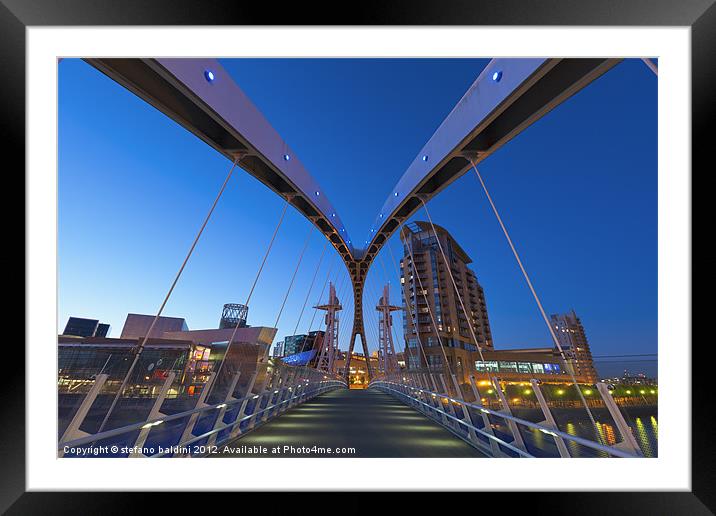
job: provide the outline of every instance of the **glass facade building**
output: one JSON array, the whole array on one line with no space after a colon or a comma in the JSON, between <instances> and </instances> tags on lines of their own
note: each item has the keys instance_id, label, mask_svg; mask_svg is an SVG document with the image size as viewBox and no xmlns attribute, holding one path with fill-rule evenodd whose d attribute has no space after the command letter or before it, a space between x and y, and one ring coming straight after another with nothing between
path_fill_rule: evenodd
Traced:
<instances>
[{"instance_id":1,"label":"glass facade building","mask_svg":"<svg viewBox=\"0 0 716 516\"><path fill-rule=\"evenodd\" d=\"M110 325L102 323L95 319L82 318L78 317L69 317L68 321L62 334L66 336L85 337L106 337L109 332Z\"/></svg>"}]
</instances>

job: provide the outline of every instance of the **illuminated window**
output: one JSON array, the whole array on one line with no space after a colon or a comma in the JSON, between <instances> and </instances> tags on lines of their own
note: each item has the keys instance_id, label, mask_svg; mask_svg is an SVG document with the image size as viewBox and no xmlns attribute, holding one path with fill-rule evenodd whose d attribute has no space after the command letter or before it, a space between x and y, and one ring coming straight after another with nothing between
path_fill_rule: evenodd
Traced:
<instances>
[{"instance_id":1,"label":"illuminated window","mask_svg":"<svg viewBox=\"0 0 716 516\"><path fill-rule=\"evenodd\" d=\"M499 372L498 364L497 361L476 361L475 364L476 371L483 372Z\"/></svg>"},{"instance_id":2,"label":"illuminated window","mask_svg":"<svg viewBox=\"0 0 716 516\"><path fill-rule=\"evenodd\" d=\"M512 372L516 372L518 371L517 362L505 361L500 361L499 364L499 370L501 371Z\"/></svg>"}]
</instances>

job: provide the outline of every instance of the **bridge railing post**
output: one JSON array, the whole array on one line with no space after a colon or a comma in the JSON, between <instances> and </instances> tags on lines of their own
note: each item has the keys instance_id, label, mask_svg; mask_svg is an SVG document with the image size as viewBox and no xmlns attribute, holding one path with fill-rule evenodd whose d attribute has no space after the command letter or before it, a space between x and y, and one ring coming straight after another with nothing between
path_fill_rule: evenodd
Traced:
<instances>
[{"instance_id":1,"label":"bridge railing post","mask_svg":"<svg viewBox=\"0 0 716 516\"><path fill-rule=\"evenodd\" d=\"M196 422L203 413L199 412L195 412L189 416L189 419L178 442L179 447L181 447L185 441L189 440L193 436L193 432ZM216 379L216 373L212 372L209 376L206 383L205 383L195 406L197 408L203 408L209 406L205 401ZM179 456L186 456L187 454L180 453Z\"/></svg>"},{"instance_id":2,"label":"bridge railing post","mask_svg":"<svg viewBox=\"0 0 716 516\"><path fill-rule=\"evenodd\" d=\"M306 394L309 388L310 388L311 380L309 377L308 372L304 370L297 376L298 384L296 392L292 398L290 406L295 406L301 404L305 399Z\"/></svg>"},{"instance_id":3,"label":"bridge railing post","mask_svg":"<svg viewBox=\"0 0 716 516\"><path fill-rule=\"evenodd\" d=\"M95 378L92 386L86 395L60 439L60 443L67 442L90 435L86 432L80 430L80 427L84 421L92 405L109 377L109 374L98 374ZM60 450L57 457L63 457L64 451Z\"/></svg>"},{"instance_id":4,"label":"bridge railing post","mask_svg":"<svg viewBox=\"0 0 716 516\"><path fill-rule=\"evenodd\" d=\"M254 371L247 385L245 397L237 414L235 422L230 431L229 438L234 439L241 433L241 424L246 414L245 413L250 399L253 393L253 389L258 375L258 371Z\"/></svg>"},{"instance_id":5,"label":"bridge railing post","mask_svg":"<svg viewBox=\"0 0 716 516\"><path fill-rule=\"evenodd\" d=\"M545 420L539 423L541 425L555 430L559 430L557 423L548 405L539 383L537 379L531 379L530 383L543 413ZM568 448L562 437L558 435L553 435L553 438L557 447L560 457L565 458L570 458L571 456Z\"/></svg>"},{"instance_id":6,"label":"bridge railing post","mask_svg":"<svg viewBox=\"0 0 716 516\"><path fill-rule=\"evenodd\" d=\"M282 392L280 397L277 402L278 404L276 412L277 414L285 412L290 407L291 399L293 395L297 377L297 373L294 371L290 371L287 375L286 379L282 387Z\"/></svg>"},{"instance_id":7,"label":"bridge railing post","mask_svg":"<svg viewBox=\"0 0 716 516\"><path fill-rule=\"evenodd\" d=\"M207 446L212 446L217 442L218 434L217 429L225 423L223 422L228 406L226 405L231 399L235 399L235 390L242 372L238 369L233 377L226 395L224 399L224 406L220 408L213 429L215 432L207 439ZM236 420L239 417L237 412Z\"/></svg>"},{"instance_id":8,"label":"bridge railing post","mask_svg":"<svg viewBox=\"0 0 716 516\"><path fill-rule=\"evenodd\" d=\"M451 400L450 392L444 378L444 374L440 372L439 377L442 388L441 392L447 396L447 399L441 397L438 401L439 406L442 405L443 417L446 421L446 425L457 431L460 431L460 425L454 419L448 418L443 414L446 412L457 419L457 415L452 401Z\"/></svg>"},{"instance_id":9,"label":"bridge railing post","mask_svg":"<svg viewBox=\"0 0 716 516\"><path fill-rule=\"evenodd\" d=\"M284 394L287 391L289 379L292 373L287 367L286 369L280 372L275 369L269 389L271 393L267 404L266 411L262 413L262 422L266 422L273 413L274 416L281 411ZM275 408L270 409L271 405Z\"/></svg>"},{"instance_id":10,"label":"bridge railing post","mask_svg":"<svg viewBox=\"0 0 716 516\"><path fill-rule=\"evenodd\" d=\"M473 395L475 398L474 404L480 407L483 406L481 395L477 386L474 375L470 375L470 383ZM490 420L487 413L481 411L481 415L483 423L483 427L484 431L493 437L496 437ZM501 451L497 443L494 439L488 437L489 447L493 457L501 457L504 455Z\"/></svg>"},{"instance_id":11,"label":"bridge railing post","mask_svg":"<svg viewBox=\"0 0 716 516\"><path fill-rule=\"evenodd\" d=\"M521 433L516 423L512 419L504 418L513 436L514 440L513 445L523 451L526 451L525 444ZM511 416L513 415L504 392L501 387L499 380L495 377L493 377L493 384L501 404L502 408L501 412L507 415Z\"/></svg>"},{"instance_id":12,"label":"bridge railing post","mask_svg":"<svg viewBox=\"0 0 716 516\"><path fill-rule=\"evenodd\" d=\"M462 417L461 420L471 425L467 427L468 438L473 442L477 442L478 438L473 428L474 424L472 416L466 405L464 404L465 400L464 394L455 374L451 374L452 379L455 390L457 395L457 399L464 403L461 404Z\"/></svg>"},{"instance_id":13,"label":"bridge railing post","mask_svg":"<svg viewBox=\"0 0 716 516\"><path fill-rule=\"evenodd\" d=\"M262 379L261 384L257 391L256 403L247 423L247 430L252 430L255 426L258 417L262 417L264 413L261 411L263 402L271 391L268 389L273 379L274 374L276 374L276 370L272 368L271 373L268 370L269 364L265 362L259 363L259 367L265 366L263 379ZM260 411L262 416L258 416L258 415ZM257 376L259 372L257 368ZM268 407L268 400L266 405Z\"/></svg>"},{"instance_id":14,"label":"bridge railing post","mask_svg":"<svg viewBox=\"0 0 716 516\"><path fill-rule=\"evenodd\" d=\"M431 406L432 406L434 410L432 415L438 417L445 426L450 426L449 422L445 414L441 405L441 399L436 395L429 395L429 402ZM435 378L436 374L432 372L428 375L432 382L432 386L427 389L437 394L441 393L441 389L438 387L438 383Z\"/></svg>"},{"instance_id":15,"label":"bridge railing post","mask_svg":"<svg viewBox=\"0 0 716 516\"><path fill-rule=\"evenodd\" d=\"M168 374L152 407L145 421L153 420L162 415L160 411L161 407L167 396L169 390L177 374L173 371ZM141 427L140 432L128 457L147 457L142 450L151 430L151 426Z\"/></svg>"},{"instance_id":16,"label":"bridge railing post","mask_svg":"<svg viewBox=\"0 0 716 516\"><path fill-rule=\"evenodd\" d=\"M609 391L608 385L602 382L597 382L596 387L616 425L622 437L622 441L612 446L625 451L630 452L638 456L643 456L643 453L636 440L631 429Z\"/></svg>"}]
</instances>

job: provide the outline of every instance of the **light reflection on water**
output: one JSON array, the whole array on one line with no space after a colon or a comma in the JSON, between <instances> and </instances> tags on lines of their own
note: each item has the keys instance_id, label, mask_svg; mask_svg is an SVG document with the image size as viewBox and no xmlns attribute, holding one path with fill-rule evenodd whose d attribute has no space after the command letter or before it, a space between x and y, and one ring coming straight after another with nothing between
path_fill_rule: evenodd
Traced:
<instances>
[{"instance_id":1,"label":"light reflection on water","mask_svg":"<svg viewBox=\"0 0 716 516\"><path fill-rule=\"evenodd\" d=\"M631 422L627 417L627 422L632 430L634 436L645 457L658 457L658 425L657 416L634 417ZM611 446L616 444L621 441L621 437L613 424L596 421L598 430L602 443ZM581 422L575 423L570 421L565 425L564 430L567 434L585 437L585 426L589 426ZM594 456L596 452L572 442L567 442L573 457L577 457Z\"/></svg>"},{"instance_id":2,"label":"light reflection on water","mask_svg":"<svg viewBox=\"0 0 716 516\"><path fill-rule=\"evenodd\" d=\"M566 433L584 438L610 446L617 444L623 440L620 433L611 417L606 414L600 414L600 417L595 417L597 429L596 433L594 427L586 415L580 416L575 413L567 414L562 411L557 419L560 429ZM632 408L624 413L624 417L645 457L658 457L658 421L655 409L640 410L637 417L636 411ZM523 429L523 435L529 452L538 457L554 457L559 455L556 444L553 438L539 431ZM605 452L598 451L565 439L565 443L571 456L576 458L593 457L605 457L610 456ZM497 424L498 428L509 441L513 440L506 426Z\"/></svg>"}]
</instances>

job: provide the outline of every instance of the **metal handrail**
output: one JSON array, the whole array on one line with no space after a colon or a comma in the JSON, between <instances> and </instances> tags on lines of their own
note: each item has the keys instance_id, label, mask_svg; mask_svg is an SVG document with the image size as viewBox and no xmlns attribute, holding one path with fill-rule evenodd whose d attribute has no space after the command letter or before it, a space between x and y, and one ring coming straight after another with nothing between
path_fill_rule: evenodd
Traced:
<instances>
[{"instance_id":1,"label":"metal handrail","mask_svg":"<svg viewBox=\"0 0 716 516\"><path fill-rule=\"evenodd\" d=\"M459 400L443 394L407 385L381 380L369 383L369 388L373 386L391 391L416 401L450 418L467 427L472 429L526 457L534 457L506 443L500 439L477 428L473 425L465 421L455 417L441 409L428 404L421 400L401 391L388 387L383 387L378 384L393 385L448 400L448 401L486 413L542 432L546 434L560 437L584 446L622 458L639 458L639 456L583 438L569 434L555 428L550 428L507 414L480 406L463 400Z\"/></svg>"},{"instance_id":2,"label":"metal handrail","mask_svg":"<svg viewBox=\"0 0 716 516\"><path fill-rule=\"evenodd\" d=\"M520 455L527 458L535 458L532 455L516 447L505 441L478 428L473 425L427 403L423 401L396 390L386 387L378 387L391 391L408 398L412 399L425 406L442 414L447 417L476 431L482 435L491 439Z\"/></svg>"},{"instance_id":3,"label":"metal handrail","mask_svg":"<svg viewBox=\"0 0 716 516\"><path fill-rule=\"evenodd\" d=\"M323 386L306 393L296 394L292 397L270 406L268 406L257 412L247 415L242 418L230 423L225 424L219 428L215 428L205 433L195 437L183 443L179 443L173 446L187 446L228 428L232 427L242 422L255 417L262 413L270 410L291 401L297 397L301 397L315 393L317 395L326 391L329 387ZM150 456L150 458L162 457L173 452L168 451ZM345 382L335 381L331 381L345 386Z\"/></svg>"},{"instance_id":4,"label":"metal handrail","mask_svg":"<svg viewBox=\"0 0 716 516\"><path fill-rule=\"evenodd\" d=\"M62 450L65 447L74 447L123 434L144 428L155 423L164 423L196 414L235 405L251 399L257 399L265 393L247 395L241 398L235 399L220 403L192 409L171 415L161 416L136 423L90 435L70 441L64 442L58 442L58 450ZM248 418L254 417L259 414L284 403L312 393L319 389L313 389L310 393L304 392L296 394L280 403L265 408L258 412L251 414L240 420L235 421L230 425L235 425ZM333 383L345 386L345 382L340 380L321 380L318 384L329 383ZM301 386L299 385L290 386L291 388Z\"/></svg>"}]
</instances>

